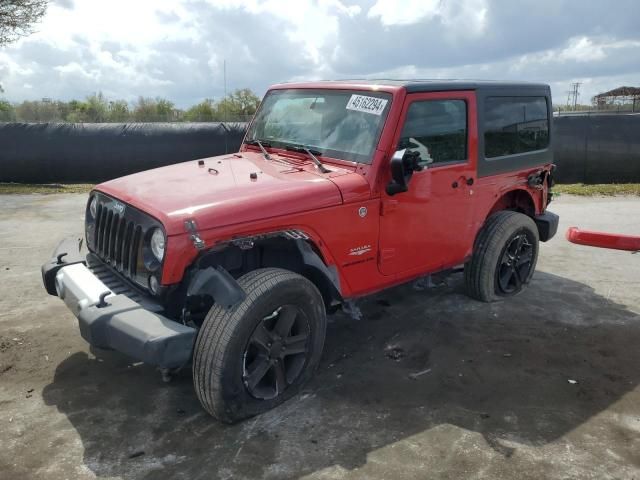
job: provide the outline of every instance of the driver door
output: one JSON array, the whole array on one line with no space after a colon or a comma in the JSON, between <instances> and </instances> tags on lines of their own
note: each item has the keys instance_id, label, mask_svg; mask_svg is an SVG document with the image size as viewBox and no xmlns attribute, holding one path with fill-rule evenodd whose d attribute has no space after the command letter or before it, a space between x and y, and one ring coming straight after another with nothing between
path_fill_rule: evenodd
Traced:
<instances>
[{"instance_id":1,"label":"driver door","mask_svg":"<svg viewBox=\"0 0 640 480\"><path fill-rule=\"evenodd\" d=\"M427 163L427 168L414 172L408 186L408 191L391 196L382 192L382 200L378 268L385 275L410 275L422 272L441 270L462 263L471 250L474 240L471 236L472 226L474 184L477 179L477 141L476 100L474 92L438 92L409 94L406 98L401 117L401 127L397 130L394 144L396 148L419 152L422 161Z\"/></svg>"}]
</instances>

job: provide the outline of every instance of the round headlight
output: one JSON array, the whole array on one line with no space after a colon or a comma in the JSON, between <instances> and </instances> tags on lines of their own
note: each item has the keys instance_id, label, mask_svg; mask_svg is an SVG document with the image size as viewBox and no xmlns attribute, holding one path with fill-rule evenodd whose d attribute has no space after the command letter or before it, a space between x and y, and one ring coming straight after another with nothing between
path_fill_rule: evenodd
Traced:
<instances>
[{"instance_id":1,"label":"round headlight","mask_svg":"<svg viewBox=\"0 0 640 480\"><path fill-rule=\"evenodd\" d=\"M158 261L162 261L164 256L165 250L165 238L163 233L160 228L156 228L153 232L150 239L150 243L151 251Z\"/></svg>"},{"instance_id":2,"label":"round headlight","mask_svg":"<svg viewBox=\"0 0 640 480\"><path fill-rule=\"evenodd\" d=\"M91 200L89 206L89 212L91 216L92 220L96 218L97 210L97 198L95 195Z\"/></svg>"}]
</instances>

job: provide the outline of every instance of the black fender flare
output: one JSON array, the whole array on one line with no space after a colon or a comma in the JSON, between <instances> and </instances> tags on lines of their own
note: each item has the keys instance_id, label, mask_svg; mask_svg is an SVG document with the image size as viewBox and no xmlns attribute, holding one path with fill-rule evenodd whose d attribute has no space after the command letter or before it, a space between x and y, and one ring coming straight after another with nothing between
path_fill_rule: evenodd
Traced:
<instances>
[{"instance_id":1,"label":"black fender flare","mask_svg":"<svg viewBox=\"0 0 640 480\"><path fill-rule=\"evenodd\" d=\"M275 232L268 237L282 236L292 243L292 254L298 258L297 266L294 270L308 278L317 286L326 302L327 307L337 304L342 303L340 280L337 268L331 265L327 266L321 257L307 240L306 234L303 238L295 238ZM232 308L246 298L246 293L231 274L221 266L211 263L206 267L195 270L189 282L186 294L187 298L206 295L210 296L216 303L228 309ZM266 264L265 267L273 267L288 268L277 264ZM203 252L200 261L210 253L215 252ZM248 237L245 241L253 241L253 237Z\"/></svg>"},{"instance_id":2,"label":"black fender flare","mask_svg":"<svg viewBox=\"0 0 640 480\"><path fill-rule=\"evenodd\" d=\"M209 267L196 271L189 284L187 291L187 297L202 295L210 295L216 303L223 306L229 310L246 298L246 293L240 286L236 280L221 266L214 267Z\"/></svg>"},{"instance_id":3,"label":"black fender flare","mask_svg":"<svg viewBox=\"0 0 640 480\"><path fill-rule=\"evenodd\" d=\"M335 266L327 266L319 255L315 252L307 241L303 240L294 240L295 244L301 257L303 265L308 269L323 276L329 282L327 282L330 286L330 292L323 292L326 293L330 293L332 298L341 302L342 299L339 274Z\"/></svg>"}]
</instances>

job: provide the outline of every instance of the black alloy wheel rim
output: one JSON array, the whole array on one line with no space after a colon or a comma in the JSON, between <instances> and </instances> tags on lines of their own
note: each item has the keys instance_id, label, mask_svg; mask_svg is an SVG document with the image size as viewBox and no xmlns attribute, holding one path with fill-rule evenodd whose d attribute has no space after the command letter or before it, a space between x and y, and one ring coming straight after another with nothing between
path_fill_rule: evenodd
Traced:
<instances>
[{"instance_id":1,"label":"black alloy wheel rim","mask_svg":"<svg viewBox=\"0 0 640 480\"><path fill-rule=\"evenodd\" d=\"M534 244L525 232L519 232L512 237L504 251L499 264L497 274L497 285L500 293L505 294L511 294L520 290L524 284L528 281L532 265L534 250Z\"/></svg>"},{"instance_id":2,"label":"black alloy wheel rim","mask_svg":"<svg viewBox=\"0 0 640 480\"><path fill-rule=\"evenodd\" d=\"M261 320L249 339L244 353L243 364L243 382L248 391L253 397L264 400L272 399L282 394L288 386L292 384L303 371L309 352L310 329L308 319L302 310L294 305L283 305Z\"/></svg>"}]
</instances>

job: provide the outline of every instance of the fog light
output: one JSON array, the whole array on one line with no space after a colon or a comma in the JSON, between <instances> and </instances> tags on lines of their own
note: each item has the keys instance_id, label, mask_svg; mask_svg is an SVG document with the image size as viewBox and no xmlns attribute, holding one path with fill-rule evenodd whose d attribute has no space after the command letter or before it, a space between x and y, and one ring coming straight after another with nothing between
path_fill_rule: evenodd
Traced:
<instances>
[{"instance_id":1,"label":"fog light","mask_svg":"<svg viewBox=\"0 0 640 480\"><path fill-rule=\"evenodd\" d=\"M157 277L152 275L149 279L149 287L151 291L154 295L157 295L159 291L160 286Z\"/></svg>"}]
</instances>

